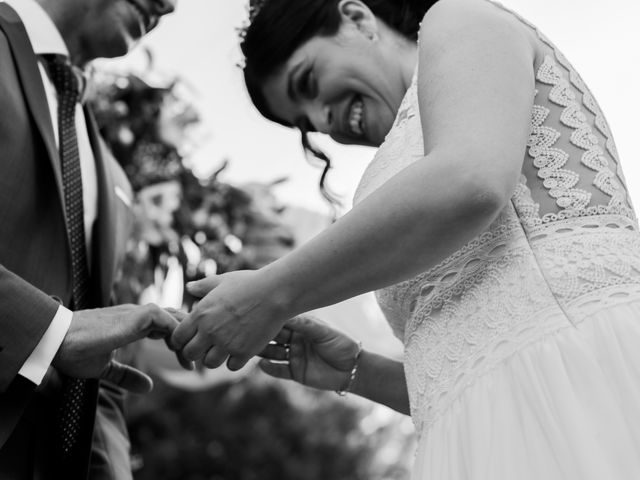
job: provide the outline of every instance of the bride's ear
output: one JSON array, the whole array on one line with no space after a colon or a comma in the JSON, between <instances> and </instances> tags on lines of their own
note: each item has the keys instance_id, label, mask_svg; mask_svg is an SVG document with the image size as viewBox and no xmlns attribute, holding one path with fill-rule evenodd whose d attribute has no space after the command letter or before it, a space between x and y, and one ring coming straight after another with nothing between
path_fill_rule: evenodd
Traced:
<instances>
[{"instance_id":1,"label":"bride's ear","mask_svg":"<svg viewBox=\"0 0 640 480\"><path fill-rule=\"evenodd\" d=\"M377 19L368 6L359 0L341 0L338 4L338 9L343 23L348 23L352 24L364 35L370 40L374 40L378 38L378 28Z\"/></svg>"}]
</instances>

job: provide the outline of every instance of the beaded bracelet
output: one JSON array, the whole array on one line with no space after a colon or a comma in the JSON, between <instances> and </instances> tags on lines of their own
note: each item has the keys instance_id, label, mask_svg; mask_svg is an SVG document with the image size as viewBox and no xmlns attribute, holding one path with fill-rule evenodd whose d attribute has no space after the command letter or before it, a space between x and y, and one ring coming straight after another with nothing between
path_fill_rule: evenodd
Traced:
<instances>
[{"instance_id":1,"label":"beaded bracelet","mask_svg":"<svg viewBox=\"0 0 640 480\"><path fill-rule=\"evenodd\" d=\"M345 388L335 392L340 396L346 396L349 392L352 387L358 370L359 362L359 358L361 354L363 349L362 342L358 342L358 350L355 356L354 360L354 364L350 374L348 382Z\"/></svg>"}]
</instances>

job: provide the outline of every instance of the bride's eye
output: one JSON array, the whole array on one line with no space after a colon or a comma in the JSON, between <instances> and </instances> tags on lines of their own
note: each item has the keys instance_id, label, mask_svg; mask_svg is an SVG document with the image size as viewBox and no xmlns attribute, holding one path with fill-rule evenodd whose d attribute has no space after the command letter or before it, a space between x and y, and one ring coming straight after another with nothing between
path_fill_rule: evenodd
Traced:
<instances>
[{"instance_id":1,"label":"bride's eye","mask_svg":"<svg viewBox=\"0 0 640 480\"><path fill-rule=\"evenodd\" d=\"M314 98L315 94L315 87L312 74L312 69L308 68L301 74L298 80L298 91L301 96L309 99Z\"/></svg>"}]
</instances>

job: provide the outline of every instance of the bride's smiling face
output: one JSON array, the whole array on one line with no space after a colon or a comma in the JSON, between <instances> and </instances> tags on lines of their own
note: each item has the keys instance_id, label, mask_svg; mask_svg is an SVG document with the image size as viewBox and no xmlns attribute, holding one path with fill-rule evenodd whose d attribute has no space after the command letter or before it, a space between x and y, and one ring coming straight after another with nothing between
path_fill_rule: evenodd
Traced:
<instances>
[{"instance_id":1,"label":"bride's smiling face","mask_svg":"<svg viewBox=\"0 0 640 480\"><path fill-rule=\"evenodd\" d=\"M280 68L264 82L262 90L271 113L285 123L309 130L328 134L339 143L372 146L379 146L391 128L406 89L399 67L393 59L393 44L381 36L374 16L368 24L365 17L356 16L354 20L346 18L336 35L330 36L316 36L300 46Z\"/></svg>"}]
</instances>

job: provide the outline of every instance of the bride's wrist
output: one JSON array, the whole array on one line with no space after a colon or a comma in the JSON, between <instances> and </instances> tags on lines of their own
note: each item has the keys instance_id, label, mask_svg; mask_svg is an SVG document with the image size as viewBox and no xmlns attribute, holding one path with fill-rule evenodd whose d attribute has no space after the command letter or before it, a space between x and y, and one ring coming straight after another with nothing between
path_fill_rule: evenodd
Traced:
<instances>
[{"instance_id":1,"label":"bride's wrist","mask_svg":"<svg viewBox=\"0 0 640 480\"><path fill-rule=\"evenodd\" d=\"M297 304L300 296L296 290L294 285L279 276L277 271L271 269L269 264L258 271L261 281L264 282L265 289L268 293L267 299L277 317L290 318L302 313L304 311L299 309Z\"/></svg>"},{"instance_id":2,"label":"bride's wrist","mask_svg":"<svg viewBox=\"0 0 640 480\"><path fill-rule=\"evenodd\" d=\"M363 349L359 354L357 358L357 362L355 374L350 384L348 392L355 395L366 397L366 392L368 391L367 380L369 376L368 371L371 358L371 353Z\"/></svg>"},{"instance_id":3,"label":"bride's wrist","mask_svg":"<svg viewBox=\"0 0 640 480\"><path fill-rule=\"evenodd\" d=\"M362 342L357 342L356 346L356 350L354 354L352 369L347 372L347 376L345 380L342 384L336 391L337 394L341 396L345 396L349 393L354 393L353 389L354 389L356 377L357 377L360 365L360 358L363 351Z\"/></svg>"}]
</instances>

